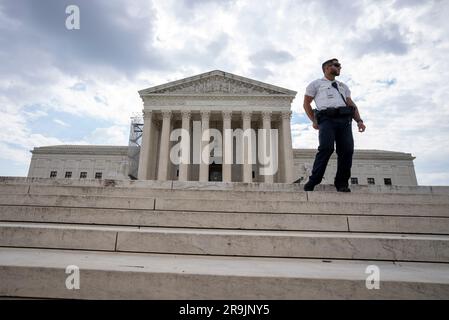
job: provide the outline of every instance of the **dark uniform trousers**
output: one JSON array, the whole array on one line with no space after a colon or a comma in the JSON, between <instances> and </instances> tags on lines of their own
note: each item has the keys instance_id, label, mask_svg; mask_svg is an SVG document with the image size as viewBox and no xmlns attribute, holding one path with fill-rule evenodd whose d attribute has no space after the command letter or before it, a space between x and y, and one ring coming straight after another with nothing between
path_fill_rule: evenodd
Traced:
<instances>
[{"instance_id":1,"label":"dark uniform trousers","mask_svg":"<svg viewBox=\"0 0 449 320\"><path fill-rule=\"evenodd\" d=\"M334 184L337 188L348 187L348 181L351 175L352 159L354 149L354 145L351 122L352 122L352 118L348 117L329 117L324 115L319 117L318 121L319 131L319 143L318 152L316 155L313 167L312 174L309 178L310 183L317 185L322 181L328 162L334 150L334 143L338 159L337 162L337 170L334 182Z\"/></svg>"}]
</instances>

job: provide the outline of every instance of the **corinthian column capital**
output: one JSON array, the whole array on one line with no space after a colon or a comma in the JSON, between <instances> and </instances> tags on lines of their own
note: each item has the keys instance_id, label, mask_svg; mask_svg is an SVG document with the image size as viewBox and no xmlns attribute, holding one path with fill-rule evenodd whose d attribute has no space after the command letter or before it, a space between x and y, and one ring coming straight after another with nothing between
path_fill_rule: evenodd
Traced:
<instances>
[{"instance_id":1,"label":"corinthian column capital","mask_svg":"<svg viewBox=\"0 0 449 320\"><path fill-rule=\"evenodd\" d=\"M286 119L290 120L292 115L292 111L285 111L281 112L281 117L282 119Z\"/></svg>"},{"instance_id":2,"label":"corinthian column capital","mask_svg":"<svg viewBox=\"0 0 449 320\"><path fill-rule=\"evenodd\" d=\"M232 116L232 111L222 111L222 114L223 120L231 120Z\"/></svg>"},{"instance_id":3,"label":"corinthian column capital","mask_svg":"<svg viewBox=\"0 0 449 320\"><path fill-rule=\"evenodd\" d=\"M204 111L200 111L201 117L202 120L204 121L208 121L210 117L210 111L208 110L202 110Z\"/></svg>"},{"instance_id":4,"label":"corinthian column capital","mask_svg":"<svg viewBox=\"0 0 449 320\"><path fill-rule=\"evenodd\" d=\"M165 110L167 111L162 111L162 115L163 119L171 119L172 115L172 111L170 110Z\"/></svg>"},{"instance_id":5,"label":"corinthian column capital","mask_svg":"<svg viewBox=\"0 0 449 320\"><path fill-rule=\"evenodd\" d=\"M244 111L243 110L242 115L243 120L249 120L249 121L251 120L252 112L250 111Z\"/></svg>"},{"instance_id":6,"label":"corinthian column capital","mask_svg":"<svg viewBox=\"0 0 449 320\"><path fill-rule=\"evenodd\" d=\"M152 115L152 111L147 111L145 110L142 112L144 120L151 119Z\"/></svg>"},{"instance_id":7,"label":"corinthian column capital","mask_svg":"<svg viewBox=\"0 0 449 320\"><path fill-rule=\"evenodd\" d=\"M272 112L270 111L265 111L263 112L262 113L262 120L265 121L271 121Z\"/></svg>"},{"instance_id":8,"label":"corinthian column capital","mask_svg":"<svg viewBox=\"0 0 449 320\"><path fill-rule=\"evenodd\" d=\"M187 119L188 121L191 117L191 111L183 110L182 112L181 110L182 119Z\"/></svg>"}]
</instances>

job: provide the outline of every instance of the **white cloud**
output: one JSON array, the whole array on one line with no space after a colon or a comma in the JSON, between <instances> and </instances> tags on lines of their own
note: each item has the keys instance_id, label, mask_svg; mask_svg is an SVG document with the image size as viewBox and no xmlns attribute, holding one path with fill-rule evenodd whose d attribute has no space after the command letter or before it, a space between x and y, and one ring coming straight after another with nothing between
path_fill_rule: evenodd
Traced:
<instances>
[{"instance_id":1,"label":"white cloud","mask_svg":"<svg viewBox=\"0 0 449 320\"><path fill-rule=\"evenodd\" d=\"M23 150L23 148L17 148L9 145L3 142L0 142L0 149L1 159L3 159L15 162L24 166L28 166L31 159L31 155L28 150ZM5 171L4 169L4 175L8 175L7 167Z\"/></svg>"},{"instance_id":2,"label":"white cloud","mask_svg":"<svg viewBox=\"0 0 449 320\"><path fill-rule=\"evenodd\" d=\"M127 145L128 143L129 130L125 130L128 128L121 126L113 126L105 128L96 128L89 136L85 137L89 144L108 145Z\"/></svg>"},{"instance_id":3,"label":"white cloud","mask_svg":"<svg viewBox=\"0 0 449 320\"><path fill-rule=\"evenodd\" d=\"M63 121L59 119L53 119L53 123L54 122L64 127L70 127L70 125Z\"/></svg>"}]
</instances>

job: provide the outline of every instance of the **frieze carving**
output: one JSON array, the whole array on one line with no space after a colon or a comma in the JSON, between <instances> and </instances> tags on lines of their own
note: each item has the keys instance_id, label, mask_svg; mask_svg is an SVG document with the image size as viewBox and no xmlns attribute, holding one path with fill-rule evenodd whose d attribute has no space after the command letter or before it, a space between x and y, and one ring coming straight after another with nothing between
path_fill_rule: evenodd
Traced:
<instances>
[{"instance_id":1,"label":"frieze carving","mask_svg":"<svg viewBox=\"0 0 449 320\"><path fill-rule=\"evenodd\" d=\"M267 106L290 107L292 99L288 97L272 97L268 96L258 97L243 97L221 96L211 96L203 97L197 96L193 98L190 96L178 96L174 97L164 96L152 96L148 97L145 97L144 104L146 106L185 106L192 105L193 101L199 101L203 103L210 102L216 104L220 104L220 100L227 104L231 103L231 101L235 101L237 103L243 102L248 105Z\"/></svg>"},{"instance_id":2,"label":"frieze carving","mask_svg":"<svg viewBox=\"0 0 449 320\"><path fill-rule=\"evenodd\" d=\"M280 92L252 84L227 78L220 76L213 76L207 78L181 84L171 87L152 92L150 94L223 94L263 94L267 95L276 94L283 94Z\"/></svg>"}]
</instances>

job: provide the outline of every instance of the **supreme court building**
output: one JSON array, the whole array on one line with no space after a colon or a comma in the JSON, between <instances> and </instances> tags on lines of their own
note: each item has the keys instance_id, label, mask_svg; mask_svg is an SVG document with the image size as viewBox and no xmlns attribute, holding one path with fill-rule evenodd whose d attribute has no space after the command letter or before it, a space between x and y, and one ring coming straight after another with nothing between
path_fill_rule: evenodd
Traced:
<instances>
[{"instance_id":1,"label":"supreme court building","mask_svg":"<svg viewBox=\"0 0 449 320\"><path fill-rule=\"evenodd\" d=\"M212 71L139 91L143 104L143 129L138 156L138 166L135 173L130 174L133 160L130 156L131 146L47 146L34 148L28 176L45 178L106 179L120 179L202 181L289 183L301 177L305 183L311 172L316 149L293 149L290 124L292 102L296 95L294 91L221 71ZM412 185L417 185L412 155L408 153L378 150L355 150L350 184ZM264 145L270 152L271 160L277 164L271 175L264 172L266 162L260 161L259 156ZM322 183L332 183L336 168L336 158L335 153L331 158ZM274 139L260 143L264 132L276 132ZM187 142L181 153L172 152L183 142ZM238 132L249 132L255 133L239 139ZM212 128L219 136L208 137ZM181 136L173 135L177 130L187 134ZM222 142L222 148L215 148L217 142ZM240 150L243 158L237 160ZM229 158L233 161L222 161Z\"/></svg>"},{"instance_id":2,"label":"supreme court building","mask_svg":"<svg viewBox=\"0 0 449 320\"><path fill-rule=\"evenodd\" d=\"M251 161L248 150L258 151L259 129L271 130L277 129L278 139L275 145L275 154L278 170L273 174L264 174L262 182L293 182L293 154L290 123L291 115L291 104L297 92L232 74L216 70L210 72L139 91L140 96L143 100L144 128L141 146L138 179L152 180L208 181L213 180L243 182L261 181L259 175L261 171L259 161ZM188 132L188 163L174 164L170 156L170 151L176 142L169 138L174 129L182 129ZM201 141L203 132L209 129L217 129L223 139L221 152L217 154L210 152L208 161L199 156L201 152L209 153L208 146L210 141ZM226 129L232 132L254 132L255 137L246 136L244 146L240 144L236 136L224 134ZM243 161L238 161L234 155L238 153L239 148L245 148ZM201 135L195 135L193 123L200 127ZM227 152L233 152L229 157L233 161L223 161ZM195 145L201 145L195 149Z\"/></svg>"}]
</instances>

